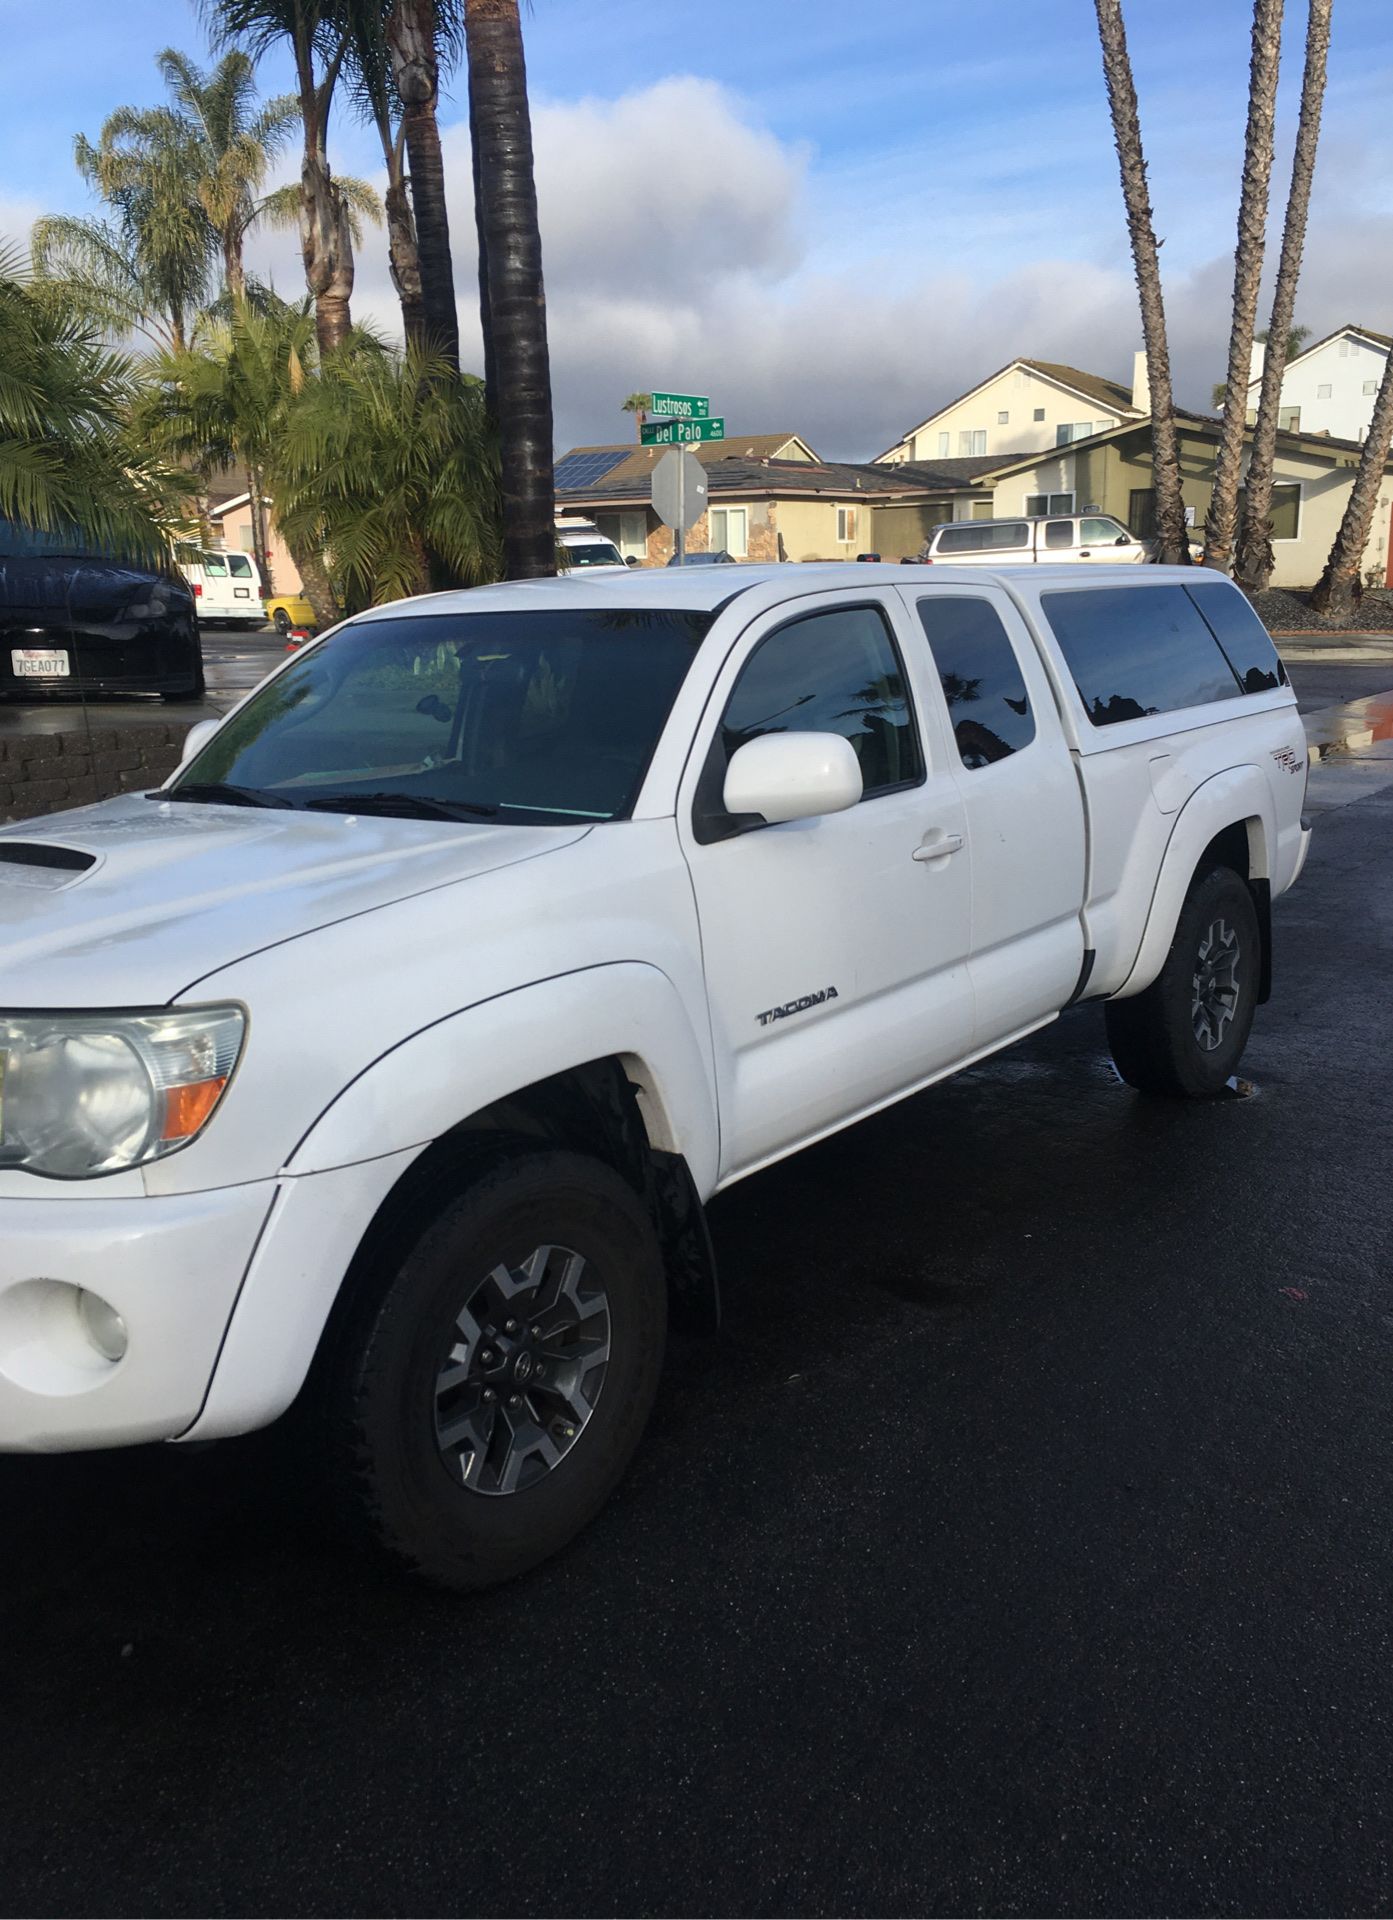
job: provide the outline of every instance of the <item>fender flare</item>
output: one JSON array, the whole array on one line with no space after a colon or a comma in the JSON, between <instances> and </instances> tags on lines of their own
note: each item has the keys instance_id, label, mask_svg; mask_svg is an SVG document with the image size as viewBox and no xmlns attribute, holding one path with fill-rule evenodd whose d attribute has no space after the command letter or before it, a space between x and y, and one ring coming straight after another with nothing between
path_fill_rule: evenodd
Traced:
<instances>
[{"instance_id":1,"label":"fender flare","mask_svg":"<svg viewBox=\"0 0 1393 1920\"><path fill-rule=\"evenodd\" d=\"M717 1184L719 1136L713 1071L676 986L662 970L645 962L619 962L592 967L524 985L435 1021L380 1056L335 1097L292 1152L283 1171L292 1175L320 1172L428 1144L486 1107L549 1077L601 1058L617 1057L634 1086L652 1147L684 1157L703 1200Z\"/></svg>"},{"instance_id":2,"label":"fender flare","mask_svg":"<svg viewBox=\"0 0 1393 1920\"><path fill-rule=\"evenodd\" d=\"M1246 825L1249 844L1249 880L1270 885L1270 855L1276 843L1275 807L1265 775L1259 767L1247 763L1210 776L1194 792L1177 814L1158 874L1142 938L1130 973L1111 999L1134 997L1152 984L1165 962L1186 895L1205 848L1228 827Z\"/></svg>"}]
</instances>

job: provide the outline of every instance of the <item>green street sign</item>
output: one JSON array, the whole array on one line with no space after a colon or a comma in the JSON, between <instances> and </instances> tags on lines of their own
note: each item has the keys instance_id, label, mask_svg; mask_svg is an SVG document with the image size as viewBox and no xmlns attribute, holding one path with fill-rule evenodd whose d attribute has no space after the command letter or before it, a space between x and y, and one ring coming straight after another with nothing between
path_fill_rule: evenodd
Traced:
<instances>
[{"instance_id":1,"label":"green street sign","mask_svg":"<svg viewBox=\"0 0 1393 1920\"><path fill-rule=\"evenodd\" d=\"M661 392L654 392L651 396L650 415L664 418L703 419L710 417L710 402L708 397Z\"/></svg>"},{"instance_id":2,"label":"green street sign","mask_svg":"<svg viewBox=\"0 0 1393 1920\"><path fill-rule=\"evenodd\" d=\"M725 436L724 418L709 419L672 419L643 424L641 428L641 440L644 445L670 446L723 440Z\"/></svg>"}]
</instances>

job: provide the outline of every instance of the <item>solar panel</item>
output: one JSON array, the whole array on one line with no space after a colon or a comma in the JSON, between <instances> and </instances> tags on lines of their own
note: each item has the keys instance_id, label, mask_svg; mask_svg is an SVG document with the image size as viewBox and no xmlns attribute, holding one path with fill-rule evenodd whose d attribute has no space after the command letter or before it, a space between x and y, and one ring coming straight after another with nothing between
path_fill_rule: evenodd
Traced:
<instances>
[{"instance_id":1,"label":"solar panel","mask_svg":"<svg viewBox=\"0 0 1393 1920\"><path fill-rule=\"evenodd\" d=\"M555 485L558 491L575 491L592 486L629 457L629 449L617 451L569 455L560 462L555 471Z\"/></svg>"}]
</instances>

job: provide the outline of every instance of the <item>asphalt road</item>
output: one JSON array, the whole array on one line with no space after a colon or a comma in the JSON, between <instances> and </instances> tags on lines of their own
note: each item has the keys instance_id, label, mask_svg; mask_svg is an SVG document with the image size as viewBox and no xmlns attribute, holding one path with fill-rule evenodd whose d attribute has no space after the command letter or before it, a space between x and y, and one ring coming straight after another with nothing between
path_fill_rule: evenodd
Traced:
<instances>
[{"instance_id":1,"label":"asphalt road","mask_svg":"<svg viewBox=\"0 0 1393 1920\"><path fill-rule=\"evenodd\" d=\"M7 1913L632 1913L1385 1914L1393 1903L1393 1303L1389 1274L1390 1103L1393 760L1313 775L1324 809L1307 879L1278 909L1277 999L1260 1013L1248 1061L1257 1093L1198 1107L1141 1101L1113 1078L1096 1009L735 1189L712 1208L729 1306L724 1337L675 1349L646 1448L609 1510L565 1557L507 1590L464 1600L417 1588L339 1544L275 1432L205 1450L0 1460L6 1562L0 1590L0 1904Z\"/></svg>"}]
</instances>

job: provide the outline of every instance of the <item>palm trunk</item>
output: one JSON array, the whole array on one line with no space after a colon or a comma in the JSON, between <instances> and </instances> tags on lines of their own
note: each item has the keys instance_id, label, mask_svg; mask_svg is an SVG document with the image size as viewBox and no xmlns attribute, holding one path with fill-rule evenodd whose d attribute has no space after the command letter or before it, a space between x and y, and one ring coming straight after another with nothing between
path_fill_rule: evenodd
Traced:
<instances>
[{"instance_id":1,"label":"palm trunk","mask_svg":"<svg viewBox=\"0 0 1393 1920\"><path fill-rule=\"evenodd\" d=\"M1322 110L1331 23L1332 0L1309 0L1305 66L1291 181L1247 479L1235 570L1236 579L1251 592L1265 589L1275 568L1270 511L1282 386L1303 250Z\"/></svg>"},{"instance_id":2,"label":"palm trunk","mask_svg":"<svg viewBox=\"0 0 1393 1920\"><path fill-rule=\"evenodd\" d=\"M1363 591L1360 570L1393 437L1393 353L1389 353L1350 498L1324 570L1312 594L1310 604L1315 610L1338 614L1348 611Z\"/></svg>"},{"instance_id":3,"label":"palm trunk","mask_svg":"<svg viewBox=\"0 0 1393 1920\"><path fill-rule=\"evenodd\" d=\"M342 615L321 553L311 544L283 533L290 554L300 576L304 592L311 605L320 632L335 624Z\"/></svg>"},{"instance_id":4,"label":"palm trunk","mask_svg":"<svg viewBox=\"0 0 1393 1920\"><path fill-rule=\"evenodd\" d=\"M1152 224L1135 89L1129 59L1120 0L1095 0L1105 77L1132 250L1149 376L1156 525L1161 561L1186 564L1189 558L1157 242Z\"/></svg>"},{"instance_id":5,"label":"palm trunk","mask_svg":"<svg viewBox=\"0 0 1393 1920\"><path fill-rule=\"evenodd\" d=\"M395 0L387 29L395 83L403 104L402 125L406 145L419 253L422 298L428 344L459 370L459 335L442 156L437 118L438 70L434 0Z\"/></svg>"},{"instance_id":6,"label":"palm trunk","mask_svg":"<svg viewBox=\"0 0 1393 1920\"><path fill-rule=\"evenodd\" d=\"M400 156L401 149L397 146L395 167L389 158L388 186L383 199L388 233L389 268L401 307L405 338L408 345L422 345L425 332L425 312L422 294L422 282L416 231Z\"/></svg>"},{"instance_id":7,"label":"palm trunk","mask_svg":"<svg viewBox=\"0 0 1393 1920\"><path fill-rule=\"evenodd\" d=\"M235 309L245 300L246 290L245 271L243 259L243 236L240 230L229 229L222 235L225 286Z\"/></svg>"},{"instance_id":8,"label":"palm trunk","mask_svg":"<svg viewBox=\"0 0 1393 1920\"><path fill-rule=\"evenodd\" d=\"M1226 395L1212 491L1205 524L1204 565L1228 572L1232 565L1252 347L1263 259L1273 153L1283 0L1256 0L1251 33L1250 87L1236 249Z\"/></svg>"},{"instance_id":9,"label":"palm trunk","mask_svg":"<svg viewBox=\"0 0 1393 1920\"><path fill-rule=\"evenodd\" d=\"M249 494L254 556L262 577L264 592L269 595L275 592L267 532L265 500L259 467L253 464L248 467Z\"/></svg>"},{"instance_id":10,"label":"palm trunk","mask_svg":"<svg viewBox=\"0 0 1393 1920\"><path fill-rule=\"evenodd\" d=\"M471 147L472 180L478 265L479 300L482 343L486 419L492 428L497 426L497 370L492 327L488 264L481 182L479 127L479 110L475 95L474 75L471 67L467 81Z\"/></svg>"},{"instance_id":11,"label":"palm trunk","mask_svg":"<svg viewBox=\"0 0 1393 1920\"><path fill-rule=\"evenodd\" d=\"M488 320L495 353L503 499L504 569L506 578L546 577L556 574L551 396L544 293L524 55L517 0L471 0L466 11L466 34L478 139L480 204L482 208L489 289Z\"/></svg>"},{"instance_id":12,"label":"palm trunk","mask_svg":"<svg viewBox=\"0 0 1393 1920\"><path fill-rule=\"evenodd\" d=\"M351 329L350 301L354 282L354 262L347 206L333 182L326 145L328 119L333 90L347 46L346 34L325 68L324 77L315 83L313 42L302 34L294 43L304 141L300 182L300 233L307 288L315 301L318 342L321 357L332 353Z\"/></svg>"}]
</instances>

